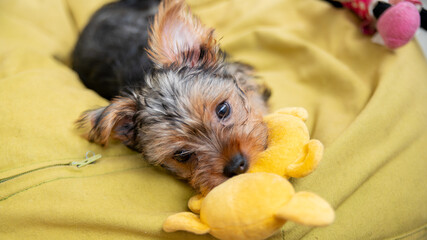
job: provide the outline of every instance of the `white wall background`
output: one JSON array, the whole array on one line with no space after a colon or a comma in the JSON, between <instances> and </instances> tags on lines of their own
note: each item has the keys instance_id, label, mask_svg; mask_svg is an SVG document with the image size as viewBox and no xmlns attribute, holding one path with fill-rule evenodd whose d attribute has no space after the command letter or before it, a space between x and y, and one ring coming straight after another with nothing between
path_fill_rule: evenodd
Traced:
<instances>
[{"instance_id":1,"label":"white wall background","mask_svg":"<svg viewBox=\"0 0 427 240\"><path fill-rule=\"evenodd\" d=\"M416 37L416 38L422 49L424 53L424 55L427 59L427 31L422 29L421 29L417 32ZM421 0L421 1L423 4L424 9L427 9L427 0Z\"/></svg>"}]
</instances>

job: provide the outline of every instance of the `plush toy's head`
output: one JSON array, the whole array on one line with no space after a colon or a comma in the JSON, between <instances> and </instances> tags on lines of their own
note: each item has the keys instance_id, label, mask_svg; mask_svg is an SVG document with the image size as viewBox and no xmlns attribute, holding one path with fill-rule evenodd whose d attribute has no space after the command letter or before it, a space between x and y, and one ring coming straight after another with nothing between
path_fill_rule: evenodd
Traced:
<instances>
[{"instance_id":1,"label":"plush toy's head","mask_svg":"<svg viewBox=\"0 0 427 240\"><path fill-rule=\"evenodd\" d=\"M307 111L303 108L283 108L263 118L267 125L269 130L268 141L268 148L258 156L254 164L250 167L249 172L271 172L287 178L294 177L303 177L314 171L322 157L323 153L323 146L321 142L317 140L310 140L308 129L305 122L308 117Z\"/></svg>"},{"instance_id":2,"label":"plush toy's head","mask_svg":"<svg viewBox=\"0 0 427 240\"><path fill-rule=\"evenodd\" d=\"M386 10L377 21L377 29L383 40L385 45L390 48L393 49L399 48L409 42L414 36L417 30L420 26L420 15L417 8L413 3L407 2L400 2Z\"/></svg>"},{"instance_id":3,"label":"plush toy's head","mask_svg":"<svg viewBox=\"0 0 427 240\"><path fill-rule=\"evenodd\" d=\"M283 177L270 173L248 173L234 177L213 189L205 198L197 198L189 203L194 212L200 212L200 218L195 214L188 212L172 215L164 222L163 229L168 232L183 230L199 234L209 233L219 239L232 239L236 240L265 239L277 231L288 220L311 226L324 226L330 224L334 218L334 212L327 202L313 193L305 192L296 193L290 183Z\"/></svg>"}]
</instances>

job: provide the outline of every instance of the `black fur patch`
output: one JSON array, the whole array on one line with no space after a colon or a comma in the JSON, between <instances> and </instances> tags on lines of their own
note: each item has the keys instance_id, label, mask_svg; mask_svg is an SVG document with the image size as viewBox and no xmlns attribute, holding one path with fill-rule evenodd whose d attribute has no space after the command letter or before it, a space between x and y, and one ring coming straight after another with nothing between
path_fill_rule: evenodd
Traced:
<instances>
[{"instance_id":1,"label":"black fur patch","mask_svg":"<svg viewBox=\"0 0 427 240\"><path fill-rule=\"evenodd\" d=\"M148 46L148 29L157 10L157 6L161 0L122 0L122 1L111 3L104 6L93 15L88 24L81 33L72 55L72 68L76 71L83 82L87 87L92 89L105 98L110 99L118 95L121 90L128 86L142 84L146 73L150 71L153 66L145 50Z\"/></svg>"}]
</instances>

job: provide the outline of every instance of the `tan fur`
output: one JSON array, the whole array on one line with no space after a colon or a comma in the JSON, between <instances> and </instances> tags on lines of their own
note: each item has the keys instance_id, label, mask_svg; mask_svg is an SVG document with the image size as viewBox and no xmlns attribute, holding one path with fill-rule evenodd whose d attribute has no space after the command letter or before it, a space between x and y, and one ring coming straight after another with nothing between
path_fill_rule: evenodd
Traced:
<instances>
[{"instance_id":1,"label":"tan fur","mask_svg":"<svg viewBox=\"0 0 427 240\"><path fill-rule=\"evenodd\" d=\"M219 96L215 99L211 99L202 92L194 95L191 103L194 107L192 114L202 121L193 123L189 120L190 125L185 135L180 138L170 137L170 145L178 144L182 141L191 143L184 146L184 148L193 149L201 149L197 154L197 160L184 164L178 163L172 158L167 158L161 163L174 166L174 171L179 175L186 179L190 180L190 184L204 194L208 192L214 187L228 179L223 173L223 169L234 155L240 153L246 157L250 164L257 154L264 150L267 143L267 130L266 126L263 122L261 112L255 111L244 106L247 99L242 99L242 97L235 92L221 93L216 92L211 94ZM231 115L225 122L220 122L215 115L214 108L224 99L228 99L228 101L233 108ZM203 126L206 132L194 133ZM178 131L170 135L179 136Z\"/></svg>"},{"instance_id":2,"label":"tan fur","mask_svg":"<svg viewBox=\"0 0 427 240\"><path fill-rule=\"evenodd\" d=\"M257 154L264 150L267 144L267 127L262 118L267 109L266 102L269 94L253 80L252 67L239 63L227 62L213 36L213 29L203 26L199 19L192 15L183 0L166 0L161 5L151 30L150 47L149 53L156 66L152 73L145 76L143 86L136 88L111 102L107 107L87 112L80 119L80 124L91 123L91 129L87 135L90 140L103 145L107 144L109 137L121 140L127 146L142 153L145 159L153 164L162 166L180 178L187 180L192 187L204 194L230 177L223 171L236 155L245 157L249 166ZM231 109L229 116L222 119L216 114L216 108L223 102L228 102ZM177 161L176 153L181 151L190 152L192 156L185 162Z\"/></svg>"},{"instance_id":3,"label":"tan fur","mask_svg":"<svg viewBox=\"0 0 427 240\"><path fill-rule=\"evenodd\" d=\"M76 122L82 127L89 122L90 122L92 128L85 137L91 141L99 144L105 146L107 145L110 138L116 139L122 141L128 140L122 135L117 133L117 126L122 125L127 121L133 116L136 109L135 102L128 98L122 97L117 97L111 101L111 104L107 107L99 109L92 111L88 111L83 114Z\"/></svg>"},{"instance_id":4,"label":"tan fur","mask_svg":"<svg viewBox=\"0 0 427 240\"><path fill-rule=\"evenodd\" d=\"M179 66L187 65L193 67L197 65L199 52L201 47L207 50L202 62L214 64L217 60L217 54L219 48L213 35L214 29L205 27L197 17L192 15L184 0L165 0L159 7L158 13L155 17L154 23L151 28L148 53L155 64L160 67L164 67L172 65ZM188 32L192 37L187 42L180 44L176 44L176 32L170 29L176 29L176 31Z\"/></svg>"}]
</instances>

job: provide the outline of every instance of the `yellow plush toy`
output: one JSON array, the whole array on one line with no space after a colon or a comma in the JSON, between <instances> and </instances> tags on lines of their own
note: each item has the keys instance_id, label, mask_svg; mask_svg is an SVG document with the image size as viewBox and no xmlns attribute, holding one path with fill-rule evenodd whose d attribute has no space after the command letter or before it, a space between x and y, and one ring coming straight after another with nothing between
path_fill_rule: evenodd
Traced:
<instances>
[{"instance_id":1,"label":"yellow plush toy","mask_svg":"<svg viewBox=\"0 0 427 240\"><path fill-rule=\"evenodd\" d=\"M163 229L167 232L182 230L198 234L204 234L209 233L218 239L247 240L264 239L275 233L288 219L297 223L312 226L324 226L330 224L334 218L334 211L327 202L315 194L307 192L295 192L288 180L276 174L259 172L243 174L234 177L213 189L205 198L194 197L190 199L189 206L193 212L200 213L200 216L190 212L184 212L173 215L167 218L163 225Z\"/></svg>"},{"instance_id":2,"label":"yellow plush toy","mask_svg":"<svg viewBox=\"0 0 427 240\"><path fill-rule=\"evenodd\" d=\"M318 165L323 155L323 146L321 142L317 140L310 140L308 128L304 122L308 117L307 111L303 108L284 108L264 117L264 121L267 123L269 131L268 148L258 156L256 161L248 172L271 172L287 178L294 177L294 178L303 177L312 172Z\"/></svg>"},{"instance_id":3,"label":"yellow plush toy","mask_svg":"<svg viewBox=\"0 0 427 240\"><path fill-rule=\"evenodd\" d=\"M307 127L304 123L308 115L306 110L302 108L285 108L264 118L269 128L269 145L267 150L261 153L254 165L250 169L250 173L242 174L234 177L216 187L204 197L198 195L191 198L189 202L189 207L193 212L184 212L169 216L163 225L164 231L171 232L182 230L198 234L204 234L209 233L219 239L244 239L249 240L264 239L275 233L288 219L297 223L312 226L324 226L332 223L334 216L334 211L327 202L315 194L307 192L295 193L294 189L286 178L306 176L316 168L321 158L323 151L323 146L318 140L310 140Z\"/></svg>"}]
</instances>

